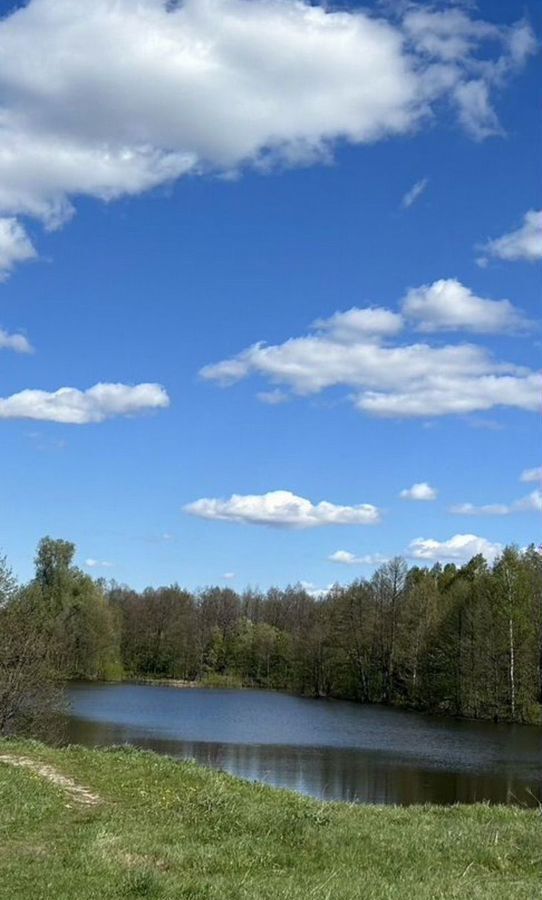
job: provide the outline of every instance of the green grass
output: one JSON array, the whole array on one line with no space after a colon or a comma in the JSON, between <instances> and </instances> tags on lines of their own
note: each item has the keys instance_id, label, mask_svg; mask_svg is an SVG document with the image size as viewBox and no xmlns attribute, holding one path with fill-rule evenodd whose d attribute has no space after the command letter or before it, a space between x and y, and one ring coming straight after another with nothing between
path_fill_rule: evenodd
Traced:
<instances>
[{"instance_id":1,"label":"green grass","mask_svg":"<svg viewBox=\"0 0 542 900\"><path fill-rule=\"evenodd\" d=\"M60 789L33 772L0 764L0 897L12 900L109 900L138 897L195 900L370 900L385 898L420 900L455 898L505 900L542 898L542 817L538 811L499 807L356 807L344 804L322 804L287 792L250 784L220 773L152 754L129 750L94 751L80 748L52 749L32 742L2 741L0 753L18 754L49 764L101 796L103 802L93 807L77 804Z\"/></svg>"}]
</instances>

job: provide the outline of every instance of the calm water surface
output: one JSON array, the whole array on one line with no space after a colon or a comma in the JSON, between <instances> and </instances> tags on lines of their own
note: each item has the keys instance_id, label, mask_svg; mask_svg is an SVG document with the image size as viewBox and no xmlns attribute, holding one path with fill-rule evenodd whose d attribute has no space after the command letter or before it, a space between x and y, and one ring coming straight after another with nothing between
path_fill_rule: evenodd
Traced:
<instances>
[{"instance_id":1,"label":"calm water surface","mask_svg":"<svg viewBox=\"0 0 542 900\"><path fill-rule=\"evenodd\" d=\"M79 684L68 687L71 710L67 725L69 742L92 746L126 743L183 758L190 758L248 779L288 788L322 799L391 804L476 802L481 801L534 805L542 800L542 728L461 721L342 701L312 700L272 692L121 684Z\"/></svg>"}]
</instances>

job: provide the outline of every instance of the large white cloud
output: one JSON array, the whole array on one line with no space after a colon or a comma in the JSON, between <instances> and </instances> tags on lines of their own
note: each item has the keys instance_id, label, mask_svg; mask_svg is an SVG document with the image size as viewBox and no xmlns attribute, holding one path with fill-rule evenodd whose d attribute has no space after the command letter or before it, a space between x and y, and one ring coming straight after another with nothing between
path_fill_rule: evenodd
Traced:
<instances>
[{"instance_id":1,"label":"large white cloud","mask_svg":"<svg viewBox=\"0 0 542 900\"><path fill-rule=\"evenodd\" d=\"M33 352L33 347L24 335L17 333L9 333L0 327L0 349L9 349L19 353L29 354Z\"/></svg>"},{"instance_id":2,"label":"large white cloud","mask_svg":"<svg viewBox=\"0 0 542 900\"><path fill-rule=\"evenodd\" d=\"M6 398L0 398L0 419L25 419L47 421L70 424L98 423L117 416L132 416L156 409L164 408L169 405L169 398L164 388L157 384L144 383L133 386L117 383L99 383L84 391L70 387L63 387L54 392L27 389Z\"/></svg>"},{"instance_id":3,"label":"large white cloud","mask_svg":"<svg viewBox=\"0 0 542 900\"><path fill-rule=\"evenodd\" d=\"M402 305L403 315L416 322L420 331L427 332L465 330L477 333L495 333L516 331L526 327L527 323L520 312L507 300L495 300L480 298L456 279L440 279L431 284L409 290Z\"/></svg>"},{"instance_id":4,"label":"large white cloud","mask_svg":"<svg viewBox=\"0 0 542 900\"><path fill-rule=\"evenodd\" d=\"M485 348L469 343L433 346L427 343L391 343L391 336L401 324L400 317L391 311L370 309L337 313L327 320L316 322L308 336L290 339L272 347L259 342L236 356L202 368L201 377L226 387L252 375L262 376L273 384L289 387L297 395L313 395L332 387L343 386L349 389L353 403L361 411L372 415L402 418L472 413L502 406L531 411L538 410L542 377L524 367L495 360Z\"/></svg>"},{"instance_id":5,"label":"large white cloud","mask_svg":"<svg viewBox=\"0 0 542 900\"><path fill-rule=\"evenodd\" d=\"M525 215L523 225L517 229L498 238L489 241L484 245L483 250L486 255L478 260L481 265L487 264L487 255L507 260L523 260L534 262L542 259L542 211L529 210Z\"/></svg>"},{"instance_id":6,"label":"large white cloud","mask_svg":"<svg viewBox=\"0 0 542 900\"><path fill-rule=\"evenodd\" d=\"M381 515L378 508L370 504L361 504L353 506L343 506L324 501L314 504L309 500L298 496L289 491L277 490L260 495L233 495L228 499L203 498L185 506L184 510L193 515L207 519L302 529L331 525L371 525L379 522Z\"/></svg>"},{"instance_id":7,"label":"large white cloud","mask_svg":"<svg viewBox=\"0 0 542 900\"><path fill-rule=\"evenodd\" d=\"M457 534L446 540L442 541L431 538L415 538L409 545L408 554L412 559L427 561L448 561L467 562L475 555L481 554L489 561L494 560L503 550L502 544L493 542L473 534Z\"/></svg>"},{"instance_id":8,"label":"large white cloud","mask_svg":"<svg viewBox=\"0 0 542 900\"><path fill-rule=\"evenodd\" d=\"M230 172L244 165L299 164L328 157L336 140L363 143L410 132L432 116L437 101L447 98L475 138L498 130L489 93L534 50L532 31L522 22L508 27L485 23L462 13L435 14L411 7L405 19L372 15L361 9L339 10L298 0L188 0L182 3L153 0L31 0L0 20L0 216L36 216L53 228L71 216L73 198L84 194L105 199L137 193L190 172L215 171Z\"/></svg>"},{"instance_id":9,"label":"large white cloud","mask_svg":"<svg viewBox=\"0 0 542 900\"><path fill-rule=\"evenodd\" d=\"M0 217L0 281L6 280L14 266L19 263L35 258L36 252L23 226L14 217ZM3 150L0 146L0 158Z\"/></svg>"}]
</instances>

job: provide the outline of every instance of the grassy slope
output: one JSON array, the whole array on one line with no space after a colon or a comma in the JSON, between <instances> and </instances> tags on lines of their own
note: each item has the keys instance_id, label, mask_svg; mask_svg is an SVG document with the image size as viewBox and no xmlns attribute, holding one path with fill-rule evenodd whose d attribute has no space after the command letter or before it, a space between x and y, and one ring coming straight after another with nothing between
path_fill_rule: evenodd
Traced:
<instances>
[{"instance_id":1,"label":"grassy slope","mask_svg":"<svg viewBox=\"0 0 542 900\"><path fill-rule=\"evenodd\" d=\"M323 804L289 793L243 782L229 776L148 753L124 750L94 751L77 748L56 751L34 743L0 742L0 753L20 754L52 765L100 795L104 801L94 808L78 805L59 789L31 772L0 764L0 897L12 900L79 900L148 897L199 900L298 900L404 898L415 900L458 898L504 900L542 898L542 817L539 812L500 807L355 807L343 804Z\"/></svg>"}]
</instances>

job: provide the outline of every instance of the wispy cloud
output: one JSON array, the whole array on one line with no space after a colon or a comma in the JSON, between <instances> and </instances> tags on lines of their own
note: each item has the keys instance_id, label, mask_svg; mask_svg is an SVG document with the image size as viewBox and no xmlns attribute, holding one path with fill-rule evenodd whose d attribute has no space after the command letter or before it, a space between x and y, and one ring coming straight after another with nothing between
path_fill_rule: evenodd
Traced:
<instances>
[{"instance_id":1,"label":"wispy cloud","mask_svg":"<svg viewBox=\"0 0 542 900\"><path fill-rule=\"evenodd\" d=\"M529 494L509 504L497 503L481 505L476 505L469 502L455 505L450 508L450 512L454 514L468 516L507 516L515 513L532 512L538 512L542 511L542 491L537 489L533 491Z\"/></svg>"},{"instance_id":2,"label":"wispy cloud","mask_svg":"<svg viewBox=\"0 0 542 900\"><path fill-rule=\"evenodd\" d=\"M404 209L408 209L417 201L427 188L429 180L426 176L415 183L403 196L401 202L401 207Z\"/></svg>"},{"instance_id":3,"label":"wispy cloud","mask_svg":"<svg viewBox=\"0 0 542 900\"><path fill-rule=\"evenodd\" d=\"M334 563L351 566L366 565L380 565L388 561L388 558L379 554L369 554L357 555L349 551L343 550L337 550L328 557L328 560Z\"/></svg>"},{"instance_id":4,"label":"wispy cloud","mask_svg":"<svg viewBox=\"0 0 542 900\"><path fill-rule=\"evenodd\" d=\"M287 402L289 398L287 394L279 389L275 389L268 391L264 391L257 393L257 398L263 403L274 406L275 405L281 405Z\"/></svg>"},{"instance_id":5,"label":"wispy cloud","mask_svg":"<svg viewBox=\"0 0 542 900\"><path fill-rule=\"evenodd\" d=\"M85 566L92 569L99 568L112 568L114 565L114 563L107 561L103 561L97 560L93 558L87 558L85 561Z\"/></svg>"}]
</instances>

